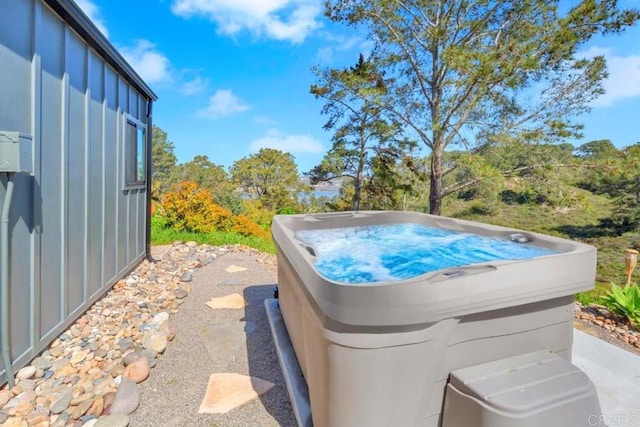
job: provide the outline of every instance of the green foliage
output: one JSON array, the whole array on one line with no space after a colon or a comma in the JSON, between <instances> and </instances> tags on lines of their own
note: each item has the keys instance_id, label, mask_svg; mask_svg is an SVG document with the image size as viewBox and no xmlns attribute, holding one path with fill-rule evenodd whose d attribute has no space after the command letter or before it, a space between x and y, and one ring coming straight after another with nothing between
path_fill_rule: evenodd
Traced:
<instances>
[{"instance_id":1,"label":"green foliage","mask_svg":"<svg viewBox=\"0 0 640 427\"><path fill-rule=\"evenodd\" d=\"M157 126L154 125L152 131L152 181L153 185L152 192L152 197L158 201L171 184L169 179L176 164L177 159L174 153L174 145L167 137L167 133Z\"/></svg>"},{"instance_id":2,"label":"green foliage","mask_svg":"<svg viewBox=\"0 0 640 427\"><path fill-rule=\"evenodd\" d=\"M213 194L217 194L231 192L233 188L230 183L226 172L223 167L214 163L209 160L208 156L204 155L197 155L190 161L175 167L170 179L172 184L177 184L183 181L188 180L194 182L200 187L208 190Z\"/></svg>"},{"instance_id":3,"label":"green foliage","mask_svg":"<svg viewBox=\"0 0 640 427\"><path fill-rule=\"evenodd\" d=\"M297 205L297 194L303 187L299 180L299 176L296 164L292 155L281 151L269 148L262 148L257 153L234 162L230 170L233 182L242 187L247 193L261 201L268 210L276 210Z\"/></svg>"},{"instance_id":4,"label":"green foliage","mask_svg":"<svg viewBox=\"0 0 640 427\"><path fill-rule=\"evenodd\" d=\"M612 309L614 313L626 317L634 327L640 327L640 289L636 283L629 286L620 287L611 282L611 288L604 298L606 305Z\"/></svg>"},{"instance_id":5,"label":"green foliage","mask_svg":"<svg viewBox=\"0 0 640 427\"><path fill-rule=\"evenodd\" d=\"M451 171L444 166L445 149L452 144L468 147L471 143L500 144L506 139L531 142L547 142L578 135L581 127L574 119L589 110L589 103L604 91L601 82L607 75L603 56L587 59L576 55L581 46L597 33L620 31L634 23L640 15L636 10L618 10L616 2L584 0L576 3L565 15L561 15L556 1L542 0L522 2L503 1L460 2L452 0L433 2L422 0L357 0L353 1L327 0L325 14L332 21L366 28L375 45L367 61L377 71L369 86L342 84L339 88L364 103L379 108L381 114L402 125L407 135L420 141L430 150L430 213L440 214L444 194L443 178ZM343 82L341 71L331 70L324 73L334 81ZM326 85L316 88L316 95L327 95Z\"/></svg>"},{"instance_id":6,"label":"green foliage","mask_svg":"<svg viewBox=\"0 0 640 427\"><path fill-rule=\"evenodd\" d=\"M318 83L311 86L310 93L326 101L321 113L330 117L324 126L325 130L333 130L333 146L318 165L308 173L313 184L339 177L347 177L352 180L353 188L351 210L360 210L362 200L367 197L372 198L373 194L363 195L367 181L372 180L373 164L381 156L388 155L389 151L402 147L399 141L397 146L390 143L399 135L399 126L382 116L382 108L359 95L374 96L385 92L382 76L376 70L374 65L361 54L355 66L337 70L324 70L314 69L318 77Z\"/></svg>"},{"instance_id":7,"label":"green foliage","mask_svg":"<svg viewBox=\"0 0 640 427\"><path fill-rule=\"evenodd\" d=\"M152 229L151 238L152 244L157 245L170 244L177 241L195 241L199 244L207 244L217 246L230 245L234 245L238 244L255 248L261 251L274 254L276 251L275 245L272 240L254 236L244 236L235 232L226 232L214 231L206 233L197 233L182 231L178 231L167 226L166 218L156 215L152 219Z\"/></svg>"}]
</instances>

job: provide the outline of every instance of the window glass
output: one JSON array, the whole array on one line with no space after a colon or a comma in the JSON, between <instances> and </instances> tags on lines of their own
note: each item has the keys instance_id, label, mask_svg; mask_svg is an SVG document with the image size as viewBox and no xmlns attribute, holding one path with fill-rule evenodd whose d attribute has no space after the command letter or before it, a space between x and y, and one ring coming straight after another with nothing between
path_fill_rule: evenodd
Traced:
<instances>
[{"instance_id":1,"label":"window glass","mask_svg":"<svg viewBox=\"0 0 640 427\"><path fill-rule=\"evenodd\" d=\"M146 155L145 151L146 143L144 126L137 123L131 120L127 120L125 139L125 185L132 186L144 185L146 178Z\"/></svg>"},{"instance_id":2,"label":"window glass","mask_svg":"<svg viewBox=\"0 0 640 427\"><path fill-rule=\"evenodd\" d=\"M137 175L137 181L144 182L146 178L145 157L145 130L139 126L137 129Z\"/></svg>"}]
</instances>

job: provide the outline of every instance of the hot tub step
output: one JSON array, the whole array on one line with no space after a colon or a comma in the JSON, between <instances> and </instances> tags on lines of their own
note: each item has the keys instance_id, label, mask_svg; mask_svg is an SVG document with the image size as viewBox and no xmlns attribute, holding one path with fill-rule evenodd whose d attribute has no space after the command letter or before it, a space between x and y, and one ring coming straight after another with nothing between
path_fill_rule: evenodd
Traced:
<instances>
[{"instance_id":1,"label":"hot tub step","mask_svg":"<svg viewBox=\"0 0 640 427\"><path fill-rule=\"evenodd\" d=\"M474 366L452 372L446 392L442 427L532 427L536 426L555 427L583 427L589 424L590 420L599 420L600 408L595 388L585 373L564 359L546 350L542 350Z\"/></svg>"},{"instance_id":2,"label":"hot tub step","mask_svg":"<svg viewBox=\"0 0 640 427\"><path fill-rule=\"evenodd\" d=\"M290 398L296 419L299 427L313 427L308 389L307 385L299 365L282 316L277 299L266 299L264 303L269 324L272 334L281 369Z\"/></svg>"}]
</instances>

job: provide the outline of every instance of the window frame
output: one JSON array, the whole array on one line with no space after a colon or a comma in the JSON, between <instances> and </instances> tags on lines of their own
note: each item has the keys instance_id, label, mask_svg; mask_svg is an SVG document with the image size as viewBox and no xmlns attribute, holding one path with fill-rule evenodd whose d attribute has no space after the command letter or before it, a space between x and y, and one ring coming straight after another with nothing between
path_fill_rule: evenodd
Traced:
<instances>
[{"instance_id":1,"label":"window frame","mask_svg":"<svg viewBox=\"0 0 640 427\"><path fill-rule=\"evenodd\" d=\"M124 119L123 155L124 171L124 189L146 188L147 166L146 158L147 154L147 126L143 123L131 115L125 114ZM131 144L130 132L133 128L135 138ZM140 159L140 154L140 148L142 151ZM139 140L142 134L142 141Z\"/></svg>"}]
</instances>

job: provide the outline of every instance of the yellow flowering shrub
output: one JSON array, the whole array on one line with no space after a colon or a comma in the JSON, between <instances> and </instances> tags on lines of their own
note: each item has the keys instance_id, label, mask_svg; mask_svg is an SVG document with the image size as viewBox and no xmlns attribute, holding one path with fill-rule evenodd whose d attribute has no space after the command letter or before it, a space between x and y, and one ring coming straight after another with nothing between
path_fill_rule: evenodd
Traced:
<instances>
[{"instance_id":1,"label":"yellow flowering shrub","mask_svg":"<svg viewBox=\"0 0 640 427\"><path fill-rule=\"evenodd\" d=\"M225 231L229 231L233 225L232 213L226 209L214 204L210 191L200 188L195 182L189 181L183 181L174 190L167 193L164 197L162 203L163 210L167 220L167 226L176 230L200 233L208 233L216 230Z\"/></svg>"},{"instance_id":2,"label":"yellow flowering shrub","mask_svg":"<svg viewBox=\"0 0 640 427\"><path fill-rule=\"evenodd\" d=\"M239 213L234 219L235 224L233 225L232 230L242 235L247 236L254 236L264 238L269 238L268 233L263 229L255 222L246 216Z\"/></svg>"}]
</instances>

